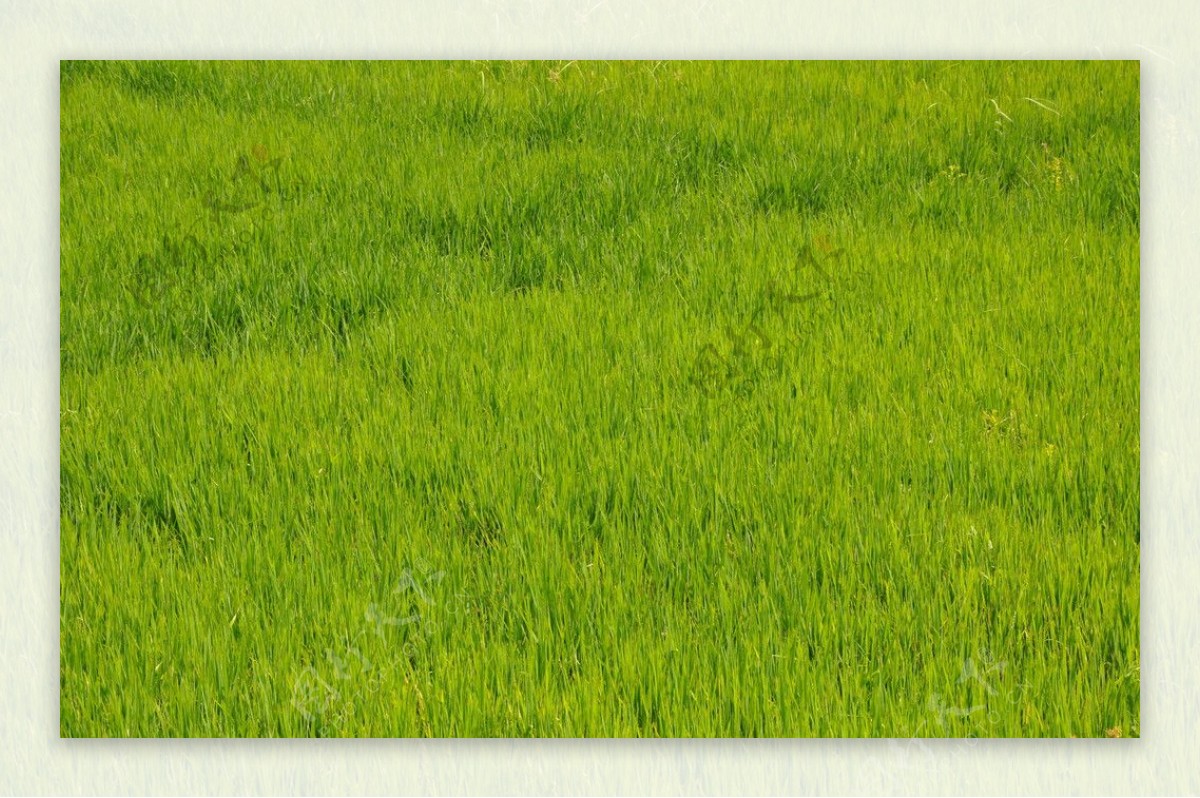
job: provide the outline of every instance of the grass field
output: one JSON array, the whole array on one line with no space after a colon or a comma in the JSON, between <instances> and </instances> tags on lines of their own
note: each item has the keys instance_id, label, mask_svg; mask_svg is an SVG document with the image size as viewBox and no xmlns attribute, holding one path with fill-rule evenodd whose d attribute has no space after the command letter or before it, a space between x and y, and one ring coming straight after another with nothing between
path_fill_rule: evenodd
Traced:
<instances>
[{"instance_id":1,"label":"grass field","mask_svg":"<svg viewBox=\"0 0 1200 798\"><path fill-rule=\"evenodd\" d=\"M1139 67L1136 62L772 63L318 63L62 62L61 72L61 735L71 736L1139 736Z\"/></svg>"}]
</instances>

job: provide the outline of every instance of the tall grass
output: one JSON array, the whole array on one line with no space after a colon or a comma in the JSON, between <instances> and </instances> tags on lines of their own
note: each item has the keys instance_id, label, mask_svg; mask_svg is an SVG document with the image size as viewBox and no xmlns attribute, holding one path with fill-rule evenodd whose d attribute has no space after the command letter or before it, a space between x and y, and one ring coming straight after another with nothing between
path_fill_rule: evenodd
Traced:
<instances>
[{"instance_id":1,"label":"tall grass","mask_svg":"<svg viewBox=\"0 0 1200 798\"><path fill-rule=\"evenodd\" d=\"M1139 734L1138 64L1125 62L811 63L345 63L63 62L61 102L61 732L65 736L1091 736ZM813 296L762 314L766 296Z\"/></svg>"}]
</instances>

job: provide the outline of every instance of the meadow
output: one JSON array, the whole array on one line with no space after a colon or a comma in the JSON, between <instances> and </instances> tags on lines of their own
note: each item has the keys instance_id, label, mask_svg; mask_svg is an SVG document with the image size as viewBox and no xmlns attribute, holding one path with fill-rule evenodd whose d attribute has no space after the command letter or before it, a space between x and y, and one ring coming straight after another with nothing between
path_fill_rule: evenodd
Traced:
<instances>
[{"instance_id":1,"label":"meadow","mask_svg":"<svg viewBox=\"0 0 1200 798\"><path fill-rule=\"evenodd\" d=\"M1139 735L1139 65L1135 62L61 62L60 731L63 737L488 736L582 737L1126 737Z\"/></svg>"}]
</instances>

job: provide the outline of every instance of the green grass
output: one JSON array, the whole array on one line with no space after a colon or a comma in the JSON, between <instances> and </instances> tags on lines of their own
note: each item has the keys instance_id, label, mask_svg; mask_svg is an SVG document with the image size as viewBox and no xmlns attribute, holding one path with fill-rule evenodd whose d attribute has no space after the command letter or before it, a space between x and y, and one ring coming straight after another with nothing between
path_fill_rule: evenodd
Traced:
<instances>
[{"instance_id":1,"label":"green grass","mask_svg":"<svg viewBox=\"0 0 1200 798\"><path fill-rule=\"evenodd\" d=\"M799 63L62 63L61 82L61 728L62 736L1087 736L1139 735L1139 70L1137 62Z\"/></svg>"}]
</instances>

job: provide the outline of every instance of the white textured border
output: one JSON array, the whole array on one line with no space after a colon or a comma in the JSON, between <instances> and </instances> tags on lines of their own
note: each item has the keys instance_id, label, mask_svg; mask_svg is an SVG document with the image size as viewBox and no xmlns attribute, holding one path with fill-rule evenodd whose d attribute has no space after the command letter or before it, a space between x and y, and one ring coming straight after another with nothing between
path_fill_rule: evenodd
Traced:
<instances>
[{"instance_id":1,"label":"white textured border","mask_svg":"<svg viewBox=\"0 0 1200 798\"><path fill-rule=\"evenodd\" d=\"M1200 405L1196 365L1200 326L1196 287L1197 229L1198 13L1190 0L910 2L780 0L663 2L647 8L648 0L476 0L345 0L318 8L278 0L182 2L67 0L0 0L0 588L0 792L82 794L674 793L1011 794L1200 793L1200 478L1193 458L1200 449ZM1126 741L391 741L71 741L58 737L58 59L75 57L430 58L470 57L893 58L1135 58L1142 62L1142 739Z\"/></svg>"}]
</instances>

